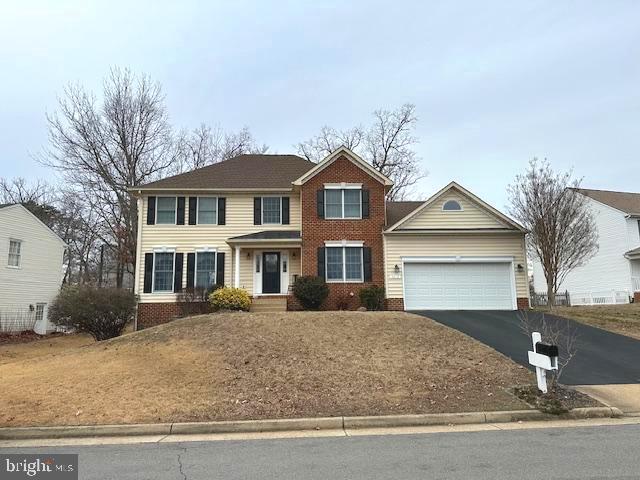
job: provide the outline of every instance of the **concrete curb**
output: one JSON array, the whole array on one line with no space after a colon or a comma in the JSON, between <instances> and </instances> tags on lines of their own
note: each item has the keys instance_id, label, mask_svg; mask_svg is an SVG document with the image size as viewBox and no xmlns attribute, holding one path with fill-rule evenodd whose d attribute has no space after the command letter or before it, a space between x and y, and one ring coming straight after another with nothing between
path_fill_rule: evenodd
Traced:
<instances>
[{"instance_id":1,"label":"concrete curb","mask_svg":"<svg viewBox=\"0 0 640 480\"><path fill-rule=\"evenodd\" d=\"M441 425L497 423L567 419L609 418L623 416L623 412L614 407L595 407L591 408L577 408L564 415L553 415L533 410L405 415L349 417L332 417L208 422L112 425L0 428L0 440L71 438L88 437L151 436L228 433L245 433L316 430L336 430Z\"/></svg>"}]
</instances>

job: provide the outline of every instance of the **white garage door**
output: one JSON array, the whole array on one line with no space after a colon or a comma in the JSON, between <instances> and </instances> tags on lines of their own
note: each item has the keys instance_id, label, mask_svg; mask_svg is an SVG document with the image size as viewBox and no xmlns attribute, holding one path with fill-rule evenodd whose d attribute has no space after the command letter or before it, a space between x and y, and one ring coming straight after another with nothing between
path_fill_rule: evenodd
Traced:
<instances>
[{"instance_id":1,"label":"white garage door","mask_svg":"<svg viewBox=\"0 0 640 480\"><path fill-rule=\"evenodd\" d=\"M410 310L432 309L437 310L473 310L477 309L498 310L513 310L515 303L515 287L513 283L511 271L511 263L405 263L404 268L405 300L405 309Z\"/></svg>"}]
</instances>

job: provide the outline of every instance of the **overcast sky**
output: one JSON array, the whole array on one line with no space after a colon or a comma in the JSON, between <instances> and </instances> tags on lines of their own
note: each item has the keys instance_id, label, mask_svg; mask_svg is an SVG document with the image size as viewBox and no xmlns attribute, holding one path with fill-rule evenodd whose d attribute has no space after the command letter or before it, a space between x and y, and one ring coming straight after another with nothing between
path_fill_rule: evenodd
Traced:
<instances>
[{"instance_id":1,"label":"overcast sky","mask_svg":"<svg viewBox=\"0 0 640 480\"><path fill-rule=\"evenodd\" d=\"M171 121L175 126L192 128L204 122L232 129L248 126L258 141L268 144L272 153L294 153L294 144L313 136L325 124L341 128L369 122L371 111L414 102L419 118L417 151L428 177L419 184L420 197L426 197L454 179L503 211L506 203L505 188L533 156L547 157L556 169L574 168L586 187L640 192L640 1L456 1L400 1L220 2L174 1L3 1L0 9L0 177L50 178L52 174L31 158L47 144L45 112L56 110L56 96L72 80L98 91L110 66L128 67L149 74L163 85Z\"/></svg>"}]
</instances>

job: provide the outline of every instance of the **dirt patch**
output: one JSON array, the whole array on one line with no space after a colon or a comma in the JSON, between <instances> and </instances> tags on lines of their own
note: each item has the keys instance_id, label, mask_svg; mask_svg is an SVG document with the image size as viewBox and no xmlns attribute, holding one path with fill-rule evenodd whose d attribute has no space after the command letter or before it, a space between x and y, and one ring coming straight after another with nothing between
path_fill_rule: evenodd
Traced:
<instances>
[{"instance_id":1,"label":"dirt patch","mask_svg":"<svg viewBox=\"0 0 640 480\"><path fill-rule=\"evenodd\" d=\"M553 314L567 318L616 333L632 337L640 340L640 304L635 304L615 305L589 306L559 307L554 308Z\"/></svg>"},{"instance_id":2,"label":"dirt patch","mask_svg":"<svg viewBox=\"0 0 640 480\"><path fill-rule=\"evenodd\" d=\"M528 408L526 404L510 393L512 386L533 383L532 373L500 354L459 332L420 316L397 312L290 312L279 314L213 314L185 319L50 356L0 365L3 388L0 394L0 425L59 425L273 418L317 416L404 414L514 409Z\"/></svg>"},{"instance_id":3,"label":"dirt patch","mask_svg":"<svg viewBox=\"0 0 640 480\"><path fill-rule=\"evenodd\" d=\"M587 407L600 407L604 405L587 395L569 387L559 385L545 395L534 385L526 385L513 388L514 394L532 407L546 413L557 414L565 413L574 408Z\"/></svg>"}]
</instances>

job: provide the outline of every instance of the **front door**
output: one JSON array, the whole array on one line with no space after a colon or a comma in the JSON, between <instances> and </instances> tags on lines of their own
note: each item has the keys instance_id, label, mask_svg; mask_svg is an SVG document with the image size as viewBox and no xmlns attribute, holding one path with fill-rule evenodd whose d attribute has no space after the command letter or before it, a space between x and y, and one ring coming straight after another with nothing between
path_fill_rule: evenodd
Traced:
<instances>
[{"instance_id":1,"label":"front door","mask_svg":"<svg viewBox=\"0 0 640 480\"><path fill-rule=\"evenodd\" d=\"M262 293L280 293L281 289L280 260L280 252L263 252L263 259L262 288Z\"/></svg>"}]
</instances>

